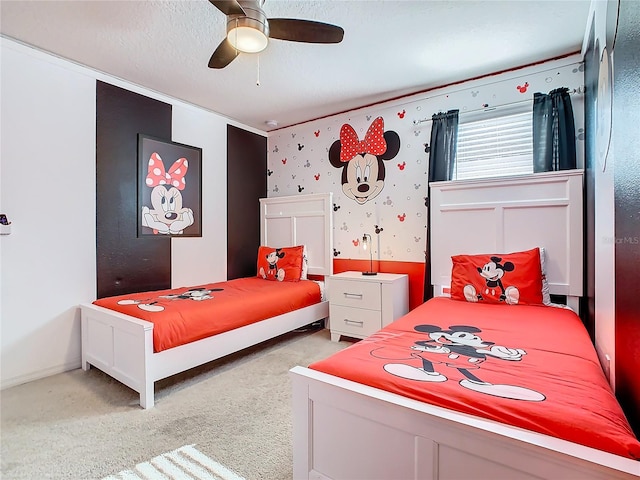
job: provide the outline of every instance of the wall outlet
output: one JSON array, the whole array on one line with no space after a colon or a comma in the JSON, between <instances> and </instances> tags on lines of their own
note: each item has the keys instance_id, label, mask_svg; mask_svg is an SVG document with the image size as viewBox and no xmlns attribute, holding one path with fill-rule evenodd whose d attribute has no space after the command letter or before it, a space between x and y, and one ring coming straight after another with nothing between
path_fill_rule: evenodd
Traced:
<instances>
[{"instance_id":1,"label":"wall outlet","mask_svg":"<svg viewBox=\"0 0 640 480\"><path fill-rule=\"evenodd\" d=\"M611 358L609 355L605 355L604 358L605 359L604 374L607 378L607 380L611 381Z\"/></svg>"},{"instance_id":2,"label":"wall outlet","mask_svg":"<svg viewBox=\"0 0 640 480\"><path fill-rule=\"evenodd\" d=\"M604 353L600 348L596 348L599 360L607 381L611 384L610 370L611 368L611 358L608 353Z\"/></svg>"},{"instance_id":3,"label":"wall outlet","mask_svg":"<svg viewBox=\"0 0 640 480\"><path fill-rule=\"evenodd\" d=\"M610 356L606 353L604 356L603 369L605 375L608 381L610 382L611 380L610 376L611 360Z\"/></svg>"}]
</instances>

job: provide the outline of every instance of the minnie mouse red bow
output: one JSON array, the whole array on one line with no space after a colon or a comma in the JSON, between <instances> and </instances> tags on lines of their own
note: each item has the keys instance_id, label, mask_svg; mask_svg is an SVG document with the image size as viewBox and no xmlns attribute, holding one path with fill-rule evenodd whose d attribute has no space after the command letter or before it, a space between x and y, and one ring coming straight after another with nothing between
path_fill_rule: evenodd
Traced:
<instances>
[{"instance_id":1,"label":"minnie mouse red bow","mask_svg":"<svg viewBox=\"0 0 640 480\"><path fill-rule=\"evenodd\" d=\"M349 124L343 124L340 133L340 140L341 144L340 159L343 162L347 162L354 158L357 154L367 153L375 155L380 155L386 152L387 147L384 135L384 125L382 117L378 117L373 121L368 130L363 141L360 141L356 132Z\"/></svg>"},{"instance_id":2,"label":"minnie mouse red bow","mask_svg":"<svg viewBox=\"0 0 640 480\"><path fill-rule=\"evenodd\" d=\"M148 174L146 178L146 185L150 187L154 187L158 185L170 185L182 191L186 187L185 178L188 168L188 160L185 158L181 158L175 161L167 173L162 160L162 159L155 151L149 159L148 168Z\"/></svg>"}]
</instances>

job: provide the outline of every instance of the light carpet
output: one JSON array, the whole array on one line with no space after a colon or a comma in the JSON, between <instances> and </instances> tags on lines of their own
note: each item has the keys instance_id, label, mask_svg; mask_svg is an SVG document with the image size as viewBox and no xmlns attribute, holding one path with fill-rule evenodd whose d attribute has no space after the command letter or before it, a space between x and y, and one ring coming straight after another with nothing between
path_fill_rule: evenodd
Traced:
<instances>
[{"instance_id":1,"label":"light carpet","mask_svg":"<svg viewBox=\"0 0 640 480\"><path fill-rule=\"evenodd\" d=\"M296 365L307 365L349 345L349 341L331 342L328 330L294 332L155 383L155 407L145 411L138 406L138 394L94 368L87 372L78 369L1 391L1 473L4 480L61 479L77 480L98 479L124 472L164 454L193 444L205 456L248 480L292 480L292 449L291 386L288 370Z\"/></svg>"}]
</instances>

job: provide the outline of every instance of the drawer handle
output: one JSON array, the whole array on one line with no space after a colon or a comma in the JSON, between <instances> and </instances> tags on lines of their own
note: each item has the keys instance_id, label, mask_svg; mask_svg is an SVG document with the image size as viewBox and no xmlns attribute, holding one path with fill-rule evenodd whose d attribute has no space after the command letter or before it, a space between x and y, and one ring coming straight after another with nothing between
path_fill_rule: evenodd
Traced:
<instances>
[{"instance_id":1,"label":"drawer handle","mask_svg":"<svg viewBox=\"0 0 640 480\"><path fill-rule=\"evenodd\" d=\"M345 298L356 298L361 299L363 298L363 294L361 293L355 293L343 292Z\"/></svg>"},{"instance_id":2,"label":"drawer handle","mask_svg":"<svg viewBox=\"0 0 640 480\"><path fill-rule=\"evenodd\" d=\"M362 321L358 321L347 319L345 317L344 321L346 325L347 324L362 326L364 325L364 322Z\"/></svg>"}]
</instances>

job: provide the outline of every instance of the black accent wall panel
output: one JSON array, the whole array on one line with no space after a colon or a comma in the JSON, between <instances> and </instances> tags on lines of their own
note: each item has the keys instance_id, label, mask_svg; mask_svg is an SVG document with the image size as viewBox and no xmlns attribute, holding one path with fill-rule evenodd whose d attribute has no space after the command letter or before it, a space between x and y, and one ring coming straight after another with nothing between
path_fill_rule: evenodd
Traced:
<instances>
[{"instance_id":1,"label":"black accent wall panel","mask_svg":"<svg viewBox=\"0 0 640 480\"><path fill-rule=\"evenodd\" d=\"M596 243L595 222L595 169L598 168L596 156L596 96L598 89L599 61L599 47L595 42L595 18L590 25L587 47L584 57L585 72L584 73L586 90L585 95L585 183L584 234L585 269L584 302L581 306L581 310L585 324L593 342L595 338L595 247Z\"/></svg>"},{"instance_id":2,"label":"black accent wall panel","mask_svg":"<svg viewBox=\"0 0 640 480\"><path fill-rule=\"evenodd\" d=\"M636 1L620 0L617 36L613 54L614 78L613 122L615 214L615 293L616 329L615 333L616 363L616 394L636 434L640 435L640 338L640 298L638 294L640 282L640 99L638 93L640 89L640 9Z\"/></svg>"},{"instance_id":3,"label":"black accent wall panel","mask_svg":"<svg viewBox=\"0 0 640 480\"><path fill-rule=\"evenodd\" d=\"M232 279L256 275L256 257L258 248L260 244L260 212L259 199L267 196L266 164L267 160L267 141L266 137L229 125L227 129L227 278Z\"/></svg>"},{"instance_id":4,"label":"black accent wall panel","mask_svg":"<svg viewBox=\"0 0 640 480\"><path fill-rule=\"evenodd\" d=\"M171 105L98 81L96 89L96 184L97 298L143 291L171 288L171 238L137 238L137 136L142 133L170 140L172 111Z\"/></svg>"}]
</instances>

